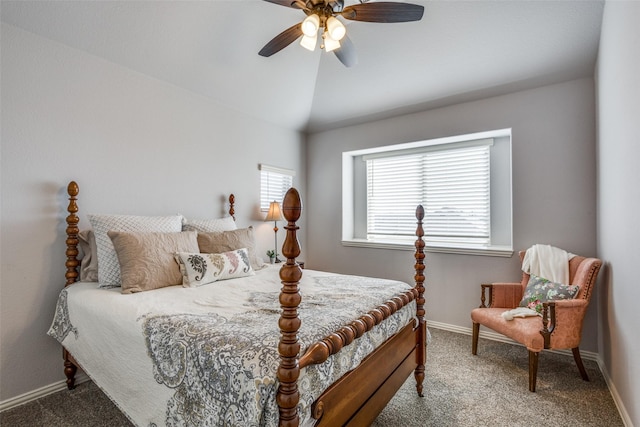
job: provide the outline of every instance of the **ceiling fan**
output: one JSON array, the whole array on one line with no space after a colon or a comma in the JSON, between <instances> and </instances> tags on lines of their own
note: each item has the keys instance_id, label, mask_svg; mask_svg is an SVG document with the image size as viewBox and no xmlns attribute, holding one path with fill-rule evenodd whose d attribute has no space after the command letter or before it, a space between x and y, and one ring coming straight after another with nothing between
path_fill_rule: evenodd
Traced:
<instances>
[{"instance_id":1,"label":"ceiling fan","mask_svg":"<svg viewBox=\"0 0 640 427\"><path fill-rule=\"evenodd\" d=\"M307 16L303 21L283 31L266 44L259 52L260 56L268 57L278 52L302 36L300 44L308 50L314 50L317 44L318 34L321 29L321 48L328 52L332 51L345 66L350 67L357 63L357 57L351 41L346 34L346 29L344 25L337 17L341 17L348 20L381 23L392 23L418 21L423 17L424 6L414 4L394 2L378 2L366 3L367 0L360 0L360 4L344 7L344 0L263 0L272 3L302 10Z\"/></svg>"}]
</instances>

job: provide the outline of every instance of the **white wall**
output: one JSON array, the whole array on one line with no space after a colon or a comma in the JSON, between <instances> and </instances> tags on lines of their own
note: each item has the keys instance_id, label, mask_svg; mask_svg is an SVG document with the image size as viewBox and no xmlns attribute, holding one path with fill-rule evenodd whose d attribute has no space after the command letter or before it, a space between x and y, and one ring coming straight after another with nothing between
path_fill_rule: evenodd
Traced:
<instances>
[{"instance_id":1,"label":"white wall","mask_svg":"<svg viewBox=\"0 0 640 427\"><path fill-rule=\"evenodd\" d=\"M599 351L604 363L605 370L611 379L613 393L620 396L628 415L627 425L640 426L640 335L637 328L640 324L638 270L638 255L640 251L640 223L637 218L640 207L640 170L637 163L640 158L640 42L640 2L607 1L604 12L597 70L598 126L597 151L598 157L598 252L605 263L601 280Z\"/></svg>"},{"instance_id":2,"label":"white wall","mask_svg":"<svg viewBox=\"0 0 640 427\"><path fill-rule=\"evenodd\" d=\"M88 226L84 213L172 214L177 212L196 218L219 217L222 212L222 197L233 191L236 195L236 217L240 226L254 225L257 229L261 254L273 245L273 224L260 222L257 213L259 198L258 162L298 170L294 183L305 195L303 138L300 134L251 118L187 91L7 25L2 24L2 61L1 244L0 325L1 353L0 402L64 379L60 346L45 334L51 322L58 293L64 286L66 186L70 180L77 180L80 187L79 203L82 226Z\"/></svg>"},{"instance_id":3,"label":"white wall","mask_svg":"<svg viewBox=\"0 0 640 427\"><path fill-rule=\"evenodd\" d=\"M310 135L308 142L307 179L308 184L307 211L311 227L307 235L309 243L307 262L310 267L340 272L402 279L409 282L413 280L413 254L406 251L345 247L341 246L341 153L349 150L512 127L514 242L515 250L525 249L535 243L551 244L581 255L596 256L596 228L595 115L594 84L592 79L582 79L488 99ZM470 310L480 304L480 283L495 281L519 281L521 277L519 270L520 263L516 253L512 258L428 253L426 260L427 291L426 296L427 319L470 329ZM581 348L595 353L597 347L597 311L595 302L588 311Z\"/></svg>"}]
</instances>

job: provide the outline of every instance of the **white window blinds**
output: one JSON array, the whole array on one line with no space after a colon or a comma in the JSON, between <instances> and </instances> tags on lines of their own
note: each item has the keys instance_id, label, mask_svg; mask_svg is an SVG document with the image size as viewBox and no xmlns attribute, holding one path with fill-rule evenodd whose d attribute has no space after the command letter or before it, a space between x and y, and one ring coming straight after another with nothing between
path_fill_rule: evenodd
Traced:
<instances>
[{"instance_id":1,"label":"white window blinds","mask_svg":"<svg viewBox=\"0 0 640 427\"><path fill-rule=\"evenodd\" d=\"M293 178L295 175L295 171L260 164L261 178L260 203L260 211L268 212L271 201L276 201L281 203L286 193L293 185Z\"/></svg>"},{"instance_id":2,"label":"white window blinds","mask_svg":"<svg viewBox=\"0 0 640 427\"><path fill-rule=\"evenodd\" d=\"M432 243L443 242L455 243L490 244L490 149L493 139L434 146L393 153L382 153L365 157L367 173L367 238L371 240L396 238L400 240L412 238L415 234L415 207L421 203L425 209L424 229L427 241Z\"/></svg>"}]
</instances>

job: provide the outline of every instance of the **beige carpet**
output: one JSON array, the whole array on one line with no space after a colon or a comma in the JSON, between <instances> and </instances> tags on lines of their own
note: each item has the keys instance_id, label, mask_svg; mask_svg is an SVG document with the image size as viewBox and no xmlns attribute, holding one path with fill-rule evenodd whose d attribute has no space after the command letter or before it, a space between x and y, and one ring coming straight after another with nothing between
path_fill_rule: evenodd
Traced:
<instances>
[{"instance_id":1,"label":"beige carpet","mask_svg":"<svg viewBox=\"0 0 640 427\"><path fill-rule=\"evenodd\" d=\"M480 339L478 356L471 356L471 337L432 328L424 387L425 398L418 397L415 391L415 381L411 376L374 423L375 427L447 426L507 426L511 427L570 426L624 426L596 362L584 361L591 382L582 381L572 357L543 351L540 357L536 394L528 392L528 353L524 347ZM0 426L94 427L103 426L131 426L128 420L100 391L92 382L81 384L73 391L61 391L0 414Z\"/></svg>"}]
</instances>

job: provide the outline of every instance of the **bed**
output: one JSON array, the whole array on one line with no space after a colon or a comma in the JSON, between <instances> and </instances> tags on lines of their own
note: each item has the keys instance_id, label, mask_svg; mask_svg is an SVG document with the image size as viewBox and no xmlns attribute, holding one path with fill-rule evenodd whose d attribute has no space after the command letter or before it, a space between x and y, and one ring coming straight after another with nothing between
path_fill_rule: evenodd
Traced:
<instances>
[{"instance_id":1,"label":"bed","mask_svg":"<svg viewBox=\"0 0 640 427\"><path fill-rule=\"evenodd\" d=\"M286 235L281 251L287 262L253 270L245 247L228 253L207 255L212 261L223 257L227 264L220 271L236 271L232 277L197 286L169 286L124 294L130 271L121 255L122 288L100 288L93 282L80 281L78 185L72 181L67 187L69 198L66 235L66 285L60 294L49 334L61 343L68 388L74 389L76 372L79 367L118 405L134 424L143 426L178 425L307 426L370 425L413 371L418 395L422 396L426 353L427 330L424 315L424 249L422 221L424 212L421 206L416 208L415 285L394 281L303 270L296 261L301 251L296 235L303 206L297 189L289 189L283 201ZM199 254L176 252L174 256L184 281L190 273L200 280L205 274L200 263L191 263ZM132 233L108 232L114 243ZM235 198L229 196L229 215L233 219Z\"/></svg>"}]
</instances>

